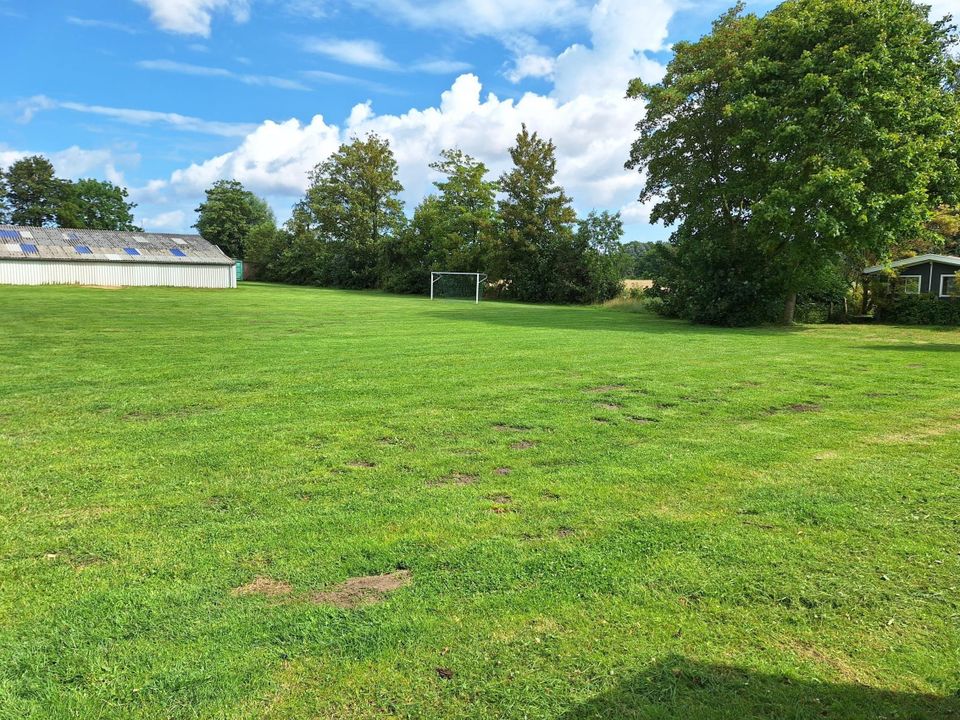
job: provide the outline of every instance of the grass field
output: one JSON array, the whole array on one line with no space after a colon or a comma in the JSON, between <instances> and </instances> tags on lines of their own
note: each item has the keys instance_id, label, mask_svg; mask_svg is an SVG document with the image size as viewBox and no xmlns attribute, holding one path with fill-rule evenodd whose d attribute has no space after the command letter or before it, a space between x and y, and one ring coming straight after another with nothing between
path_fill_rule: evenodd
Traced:
<instances>
[{"instance_id":1,"label":"grass field","mask_svg":"<svg viewBox=\"0 0 960 720\"><path fill-rule=\"evenodd\" d=\"M946 718L960 716L960 331L862 326L745 330L707 329L614 310L430 301L377 294L249 285L230 292L163 289L0 288L0 718Z\"/></svg>"}]
</instances>

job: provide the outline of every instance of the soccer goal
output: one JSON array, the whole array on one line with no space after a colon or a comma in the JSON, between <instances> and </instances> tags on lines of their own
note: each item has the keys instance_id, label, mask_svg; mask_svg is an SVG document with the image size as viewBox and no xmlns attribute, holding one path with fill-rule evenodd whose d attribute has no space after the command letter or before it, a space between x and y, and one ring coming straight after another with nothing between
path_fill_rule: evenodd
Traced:
<instances>
[{"instance_id":1,"label":"soccer goal","mask_svg":"<svg viewBox=\"0 0 960 720\"><path fill-rule=\"evenodd\" d=\"M473 299L476 303L480 302L482 293L481 286L486 281L488 276L482 273L446 272L431 272L430 299Z\"/></svg>"}]
</instances>

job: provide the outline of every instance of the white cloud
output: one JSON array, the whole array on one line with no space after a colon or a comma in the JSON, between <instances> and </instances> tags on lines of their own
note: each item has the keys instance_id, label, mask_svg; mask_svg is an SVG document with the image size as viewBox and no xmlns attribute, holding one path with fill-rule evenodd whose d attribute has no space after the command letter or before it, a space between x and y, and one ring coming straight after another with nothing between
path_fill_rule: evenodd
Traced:
<instances>
[{"instance_id":1,"label":"white cloud","mask_svg":"<svg viewBox=\"0 0 960 720\"><path fill-rule=\"evenodd\" d=\"M532 77L537 78L552 78L556 65L556 58L535 54L526 54L517 58L512 67L507 71L506 76L512 83L518 83L524 79Z\"/></svg>"},{"instance_id":2,"label":"white cloud","mask_svg":"<svg viewBox=\"0 0 960 720\"><path fill-rule=\"evenodd\" d=\"M399 164L407 201L413 204L431 190L432 171L427 166L442 149L457 146L487 163L495 175L508 168L508 152L522 123L554 140L558 149L558 176L581 207L619 207L637 195L641 183L638 175L623 169L640 106L615 97L580 97L567 102L531 93L516 101L499 99L493 93L481 99L481 83L474 75L463 75L444 93L439 106L397 115L376 116L369 103L357 105L342 128L328 123L319 114L305 125L296 120L263 123L235 150L173 173L169 180L140 190L145 198L159 199L169 193L194 197L219 178L236 178L258 193L292 198L304 192L308 172L352 136L376 132L390 140Z\"/></svg>"},{"instance_id":3,"label":"white cloud","mask_svg":"<svg viewBox=\"0 0 960 720\"><path fill-rule=\"evenodd\" d=\"M308 91L308 87L299 81L267 75L258 75L237 73L224 68L197 65L169 60L144 60L137 63L138 67L148 70L181 74L204 77L212 77L229 79L253 86L265 86L288 90Z\"/></svg>"},{"instance_id":4,"label":"white cloud","mask_svg":"<svg viewBox=\"0 0 960 720\"><path fill-rule=\"evenodd\" d=\"M124 185L124 176L117 166L138 164L140 160L139 155L128 153L119 155L110 149L100 149L90 150L74 146L52 153L10 149L0 145L0 168L6 168L18 160L31 155L42 155L50 160L59 176L72 179L91 176L106 179L119 185Z\"/></svg>"},{"instance_id":5,"label":"white cloud","mask_svg":"<svg viewBox=\"0 0 960 720\"><path fill-rule=\"evenodd\" d=\"M304 49L312 53L323 55L342 63L363 67L385 70L397 70L397 64L385 55L380 45L372 40L350 40L331 38L309 38L303 41Z\"/></svg>"},{"instance_id":6,"label":"white cloud","mask_svg":"<svg viewBox=\"0 0 960 720\"><path fill-rule=\"evenodd\" d=\"M955 21L960 21L960 0L926 0L925 4L931 5L930 18L933 20L938 20L947 15L952 15Z\"/></svg>"},{"instance_id":7,"label":"white cloud","mask_svg":"<svg viewBox=\"0 0 960 720\"><path fill-rule=\"evenodd\" d=\"M183 230L187 222L186 213L180 209L167 212L162 212L152 216L139 218L139 224L146 232L178 232Z\"/></svg>"},{"instance_id":8,"label":"white cloud","mask_svg":"<svg viewBox=\"0 0 960 720\"><path fill-rule=\"evenodd\" d=\"M206 120L174 113L86 104L66 101L59 101L42 95L30 98L17 103L21 122L30 122L38 112L61 109L75 112L100 116L134 125L166 125L178 130L227 137L242 137L253 131L257 126L245 123L232 123Z\"/></svg>"},{"instance_id":9,"label":"white cloud","mask_svg":"<svg viewBox=\"0 0 960 720\"><path fill-rule=\"evenodd\" d=\"M140 33L137 29L125 24L107 20L82 18L74 16L68 16L66 19L67 23L80 27L103 29L111 30L133 35Z\"/></svg>"},{"instance_id":10,"label":"white cloud","mask_svg":"<svg viewBox=\"0 0 960 720\"><path fill-rule=\"evenodd\" d=\"M667 28L677 0L601 0L581 17L590 27L590 45L573 45L554 58L530 36L518 32L508 42L519 58L530 56L513 70L525 77L536 76L552 79L555 88L547 95L529 92L516 100L483 94L480 80L472 74L461 75L441 97L438 106L379 116L370 101L356 106L341 126L318 115L307 121L263 122L233 151L191 165L136 191L145 202L195 202L214 180L234 177L256 192L271 197L280 212L305 191L308 172L351 136L375 132L389 139L397 159L408 205L415 204L432 189L434 174L427 165L445 148L459 147L488 164L494 178L510 166L508 152L522 123L556 142L559 178L582 213L592 208L623 209L627 223L646 223L649 211L635 202L644 181L639 173L623 169L644 106L624 97L628 80L639 75L648 80L658 80L664 68L644 54L666 48ZM499 13L508 7L499 0L465 0L459 3L434 1L420 9L447 12L456 4L463 12L484 15L488 27L504 28L508 23ZM359 63L384 63L385 57L377 45L341 54ZM559 0L559 13L575 14L574 3ZM321 72L329 82L343 81L343 76ZM400 13L415 14L416 10L401 2ZM517 12L528 13L525 3Z\"/></svg>"},{"instance_id":11,"label":"white cloud","mask_svg":"<svg viewBox=\"0 0 960 720\"><path fill-rule=\"evenodd\" d=\"M236 22L245 22L249 17L249 0L135 0L150 10L152 22L164 31L187 35L209 36L213 14L222 12L230 14Z\"/></svg>"},{"instance_id":12,"label":"white cloud","mask_svg":"<svg viewBox=\"0 0 960 720\"><path fill-rule=\"evenodd\" d=\"M435 60L426 60L415 63L411 66L411 70L433 74L442 75L461 73L471 69L471 65L466 62L452 60L439 59Z\"/></svg>"}]
</instances>

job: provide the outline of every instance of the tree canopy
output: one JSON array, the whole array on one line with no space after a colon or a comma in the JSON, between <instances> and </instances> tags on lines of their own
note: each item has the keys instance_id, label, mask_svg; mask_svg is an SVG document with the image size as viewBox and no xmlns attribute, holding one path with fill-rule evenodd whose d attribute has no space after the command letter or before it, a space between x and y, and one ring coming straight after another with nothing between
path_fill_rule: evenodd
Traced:
<instances>
[{"instance_id":1,"label":"tree canopy","mask_svg":"<svg viewBox=\"0 0 960 720\"><path fill-rule=\"evenodd\" d=\"M134 225L133 210L137 205L128 201L128 191L110 182L91 179L82 179L75 182L57 177L52 162L41 156L29 156L16 161L4 172L0 174L0 221L27 226L53 226L80 229L122 230L137 231L141 229Z\"/></svg>"},{"instance_id":2,"label":"tree canopy","mask_svg":"<svg viewBox=\"0 0 960 720\"><path fill-rule=\"evenodd\" d=\"M235 180L221 180L205 191L206 200L196 209L199 218L194 226L205 239L218 246L228 255L235 258L244 258L246 254L246 241L252 229L264 223L275 225L276 220L272 211L264 200L244 188L243 184Z\"/></svg>"},{"instance_id":3,"label":"tree canopy","mask_svg":"<svg viewBox=\"0 0 960 720\"><path fill-rule=\"evenodd\" d=\"M710 322L752 322L770 319L771 308L780 303L785 321L792 320L797 295L816 291L830 271L887 255L903 239L923 233L934 207L953 198L957 177L957 65L950 52L957 38L947 22L929 23L926 7L905 0L789 0L761 18L743 14L742 4L715 22L711 33L696 43L678 43L664 79L654 86L635 80L628 93L648 103L628 165L648 174L641 200L654 200L653 219L678 226L672 238L674 267L668 278L673 313Z\"/></svg>"}]
</instances>

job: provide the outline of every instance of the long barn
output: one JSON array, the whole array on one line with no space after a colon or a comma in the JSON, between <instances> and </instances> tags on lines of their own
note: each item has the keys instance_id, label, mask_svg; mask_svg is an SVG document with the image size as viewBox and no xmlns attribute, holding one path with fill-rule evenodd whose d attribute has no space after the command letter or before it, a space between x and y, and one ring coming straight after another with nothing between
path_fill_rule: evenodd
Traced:
<instances>
[{"instance_id":1,"label":"long barn","mask_svg":"<svg viewBox=\"0 0 960 720\"><path fill-rule=\"evenodd\" d=\"M68 284L106 286L162 286L223 289L236 287L235 262L218 248L197 235L189 235L25 227L0 225L0 284L27 285Z\"/></svg>"}]
</instances>

